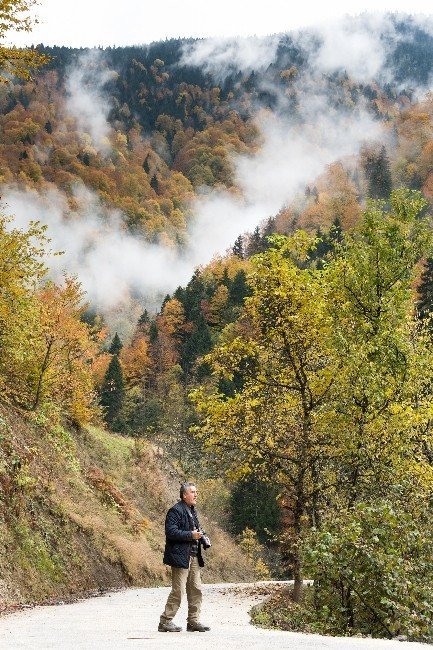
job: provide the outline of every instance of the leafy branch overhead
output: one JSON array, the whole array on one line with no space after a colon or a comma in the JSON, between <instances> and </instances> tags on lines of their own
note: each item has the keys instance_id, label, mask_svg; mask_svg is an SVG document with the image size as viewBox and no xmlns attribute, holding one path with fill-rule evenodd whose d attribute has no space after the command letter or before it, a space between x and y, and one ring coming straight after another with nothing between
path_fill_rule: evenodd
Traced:
<instances>
[{"instance_id":1,"label":"leafy branch overhead","mask_svg":"<svg viewBox=\"0 0 433 650\"><path fill-rule=\"evenodd\" d=\"M0 83L4 83L10 81L14 76L23 79L30 79L31 75L31 71L42 66L48 61L48 57L40 53L34 48L20 48L7 44L6 39L11 31L20 31L31 32L33 26L37 23L37 19L33 18L29 12L40 3L36 0L0 0Z\"/></svg>"}]
</instances>

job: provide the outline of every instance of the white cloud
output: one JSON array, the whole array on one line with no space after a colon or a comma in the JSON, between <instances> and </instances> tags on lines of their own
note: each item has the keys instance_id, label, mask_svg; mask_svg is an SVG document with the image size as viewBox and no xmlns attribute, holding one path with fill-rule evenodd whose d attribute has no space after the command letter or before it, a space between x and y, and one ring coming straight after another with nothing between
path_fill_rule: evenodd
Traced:
<instances>
[{"instance_id":1,"label":"white cloud","mask_svg":"<svg viewBox=\"0 0 433 650\"><path fill-rule=\"evenodd\" d=\"M69 113L77 122L78 129L84 133L88 133L91 137L93 147L101 153L106 153L111 149L108 138L111 128L108 122L108 115L111 108L107 97L104 92L104 86L116 73L107 69L104 65L104 59L102 53L97 50L92 50L82 54L76 64L67 72L66 81L66 106Z\"/></svg>"},{"instance_id":2,"label":"white cloud","mask_svg":"<svg viewBox=\"0 0 433 650\"><path fill-rule=\"evenodd\" d=\"M110 310L134 293L147 298L148 304L153 304L168 290L172 290L181 282L187 282L191 273L191 266L180 258L173 249L149 244L137 237L133 236L126 230L121 212L107 209L94 194L82 186L76 187L74 196L79 208L74 212L70 210L66 196L55 188L41 194L33 190L22 190L11 186L3 188L2 194L7 213L14 215L14 225L25 228L32 219L48 226L48 235L51 240L50 246L53 252L64 251L64 255L48 257L47 261L52 276L59 282L65 272L77 276L92 303L103 311Z\"/></svg>"},{"instance_id":3,"label":"white cloud","mask_svg":"<svg viewBox=\"0 0 433 650\"><path fill-rule=\"evenodd\" d=\"M355 17L345 16L339 19L331 21L326 21L310 29L309 33L318 37L321 44L312 57L312 63L317 71L328 73L337 70L345 69L351 78L357 82L367 82L379 76L383 71L390 42L394 45L398 37L389 14L373 13L375 14L365 14Z\"/></svg>"},{"instance_id":4,"label":"white cloud","mask_svg":"<svg viewBox=\"0 0 433 650\"><path fill-rule=\"evenodd\" d=\"M265 113L258 116L257 123L262 135L263 143L260 149L255 155L234 158L236 182L242 193L242 198L221 191L213 192L197 200L194 207L196 215L192 237L197 251L203 251L201 260L196 253L196 261L202 263L216 252L223 252L240 233L251 230L265 219L276 214L283 206L293 200L298 192L325 170L326 166L337 160L357 155L362 144L370 140L385 139L381 125L363 110L357 110L354 114L340 113L330 107L325 98L318 99L305 97L302 109L305 121L301 126L280 115Z\"/></svg>"},{"instance_id":5,"label":"white cloud","mask_svg":"<svg viewBox=\"0 0 433 650\"><path fill-rule=\"evenodd\" d=\"M250 202L265 204L267 213L272 214L321 173L327 165L336 160L357 154L362 143L369 139L376 139L381 133L381 126L363 111L350 115L341 114L330 108L324 101L304 109L312 112L303 125L294 125L284 117L272 116L260 121L261 130L264 136L264 145L254 158L240 158L237 162L237 175L244 194Z\"/></svg>"},{"instance_id":6,"label":"white cloud","mask_svg":"<svg viewBox=\"0 0 433 650\"><path fill-rule=\"evenodd\" d=\"M351 115L339 113L326 104L325 98L305 98L302 111L306 121L302 125L291 123L287 118L267 113L258 115L257 124L262 133L263 145L255 155L236 157L233 161L237 182L242 196L234 196L226 191L213 191L197 198L192 206L194 217L189 226L188 244L182 251L162 245L150 244L128 232L122 212L105 207L96 195L83 186L77 186L73 194L78 208L72 212L66 196L55 187L42 195L33 190L24 191L12 186L2 188L2 194L8 213L13 214L17 225L23 227L35 219L47 225L53 251L64 251L63 255L47 259L53 277L59 281L65 271L78 277L91 303L106 314L133 295L139 298L149 307L155 307L165 294L188 282L195 268L210 261L215 254L224 253L239 234L252 229L265 219L275 214L307 184L312 181L334 160L357 154L365 140L381 138L381 126L361 110Z\"/></svg>"},{"instance_id":7,"label":"white cloud","mask_svg":"<svg viewBox=\"0 0 433 650\"><path fill-rule=\"evenodd\" d=\"M139 296L148 305L155 305L159 297L187 282L196 266L207 263L216 253L224 253L240 233L250 230L288 203L334 161L356 155L364 141L385 139L380 123L374 120L361 105L336 110L334 99L320 73L344 66L353 77L362 78L377 74L383 64L385 53L380 48L380 22L361 20L352 28L344 21L333 29L326 27L318 32L320 45L315 51L316 66L295 82L293 90L297 93L298 111L292 120L285 86L265 81L278 100L278 108L275 112L257 111L256 122L262 137L262 145L255 154L234 157L232 161L240 194L236 196L226 191L209 189L192 204L194 217L189 225L189 244L181 251L165 246L152 245L128 232L124 215L103 205L97 196L82 186L75 188L77 211L71 212L66 196L56 189L40 194L30 190L23 192L14 187L3 188L2 194L20 226L35 218L48 225L53 249L65 251L65 255L48 260L53 274L58 279L64 270L77 275L92 302L101 310L111 310L129 295ZM110 129L107 120L108 108L103 89L109 74L98 54L95 59L87 58L70 73L68 83L69 107L85 131L102 147ZM213 39L194 44L185 55L189 63L199 64L221 78L233 63L244 70L266 68L275 57L277 42L273 39L243 39L238 41Z\"/></svg>"},{"instance_id":8,"label":"white cloud","mask_svg":"<svg viewBox=\"0 0 433 650\"><path fill-rule=\"evenodd\" d=\"M251 72L266 69L275 59L279 39L277 36L261 38L256 37L242 38L212 38L200 40L184 46L183 54L180 63L201 67L204 71L213 75L217 81L221 81L233 71Z\"/></svg>"}]
</instances>

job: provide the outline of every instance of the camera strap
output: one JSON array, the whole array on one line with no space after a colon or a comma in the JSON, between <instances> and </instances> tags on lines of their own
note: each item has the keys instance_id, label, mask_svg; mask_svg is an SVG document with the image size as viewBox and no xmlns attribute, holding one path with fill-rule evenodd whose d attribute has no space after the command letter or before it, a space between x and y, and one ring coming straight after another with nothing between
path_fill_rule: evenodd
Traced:
<instances>
[{"instance_id":1,"label":"camera strap","mask_svg":"<svg viewBox=\"0 0 433 650\"><path fill-rule=\"evenodd\" d=\"M189 507L183 502L182 503L182 504L187 513L189 519L191 530L198 529L196 530L201 530L200 525L195 509L194 510Z\"/></svg>"}]
</instances>

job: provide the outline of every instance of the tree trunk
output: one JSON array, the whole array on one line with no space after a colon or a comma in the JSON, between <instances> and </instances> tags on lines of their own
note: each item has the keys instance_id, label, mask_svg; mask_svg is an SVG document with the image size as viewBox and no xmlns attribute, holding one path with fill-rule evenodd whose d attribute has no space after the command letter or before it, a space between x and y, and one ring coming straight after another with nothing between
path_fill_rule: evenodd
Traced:
<instances>
[{"instance_id":1,"label":"tree trunk","mask_svg":"<svg viewBox=\"0 0 433 650\"><path fill-rule=\"evenodd\" d=\"M42 384L44 375L49 363L50 354L54 339L52 337L48 343L47 348L41 368L39 375L37 387L35 396L33 404L30 410L36 410L39 405L40 398L42 389Z\"/></svg>"},{"instance_id":2,"label":"tree trunk","mask_svg":"<svg viewBox=\"0 0 433 650\"><path fill-rule=\"evenodd\" d=\"M293 571L294 580L293 597L294 602L299 603L302 597L302 592L303 582L302 578L301 565L299 556L299 552L297 552L294 564Z\"/></svg>"},{"instance_id":3,"label":"tree trunk","mask_svg":"<svg viewBox=\"0 0 433 650\"><path fill-rule=\"evenodd\" d=\"M311 468L313 488L312 504L311 511L311 525L319 530L321 527L321 518L319 504L319 491L318 487L319 483L319 471L318 473L316 462L313 462Z\"/></svg>"},{"instance_id":4,"label":"tree trunk","mask_svg":"<svg viewBox=\"0 0 433 650\"><path fill-rule=\"evenodd\" d=\"M305 509L304 478L304 469L301 465L298 471L298 475L296 487L296 502L294 510L294 517L295 547L293 555L293 575L294 581L293 598L294 602L299 603L301 599L303 582L302 577L302 570L299 545L300 545L302 524L302 519Z\"/></svg>"}]
</instances>

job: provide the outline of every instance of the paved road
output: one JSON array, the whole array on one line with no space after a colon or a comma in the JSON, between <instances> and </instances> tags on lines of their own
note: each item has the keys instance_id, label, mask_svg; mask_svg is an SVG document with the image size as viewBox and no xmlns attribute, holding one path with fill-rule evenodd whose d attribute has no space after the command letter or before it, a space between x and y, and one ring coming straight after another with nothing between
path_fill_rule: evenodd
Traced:
<instances>
[{"instance_id":1,"label":"paved road","mask_svg":"<svg viewBox=\"0 0 433 650\"><path fill-rule=\"evenodd\" d=\"M248 610L264 597L251 594L251 585L205 585L202 621L211 625L212 631L205 633L158 633L156 629L160 614L168 594L168 588L131 589L71 604L36 608L15 613L0 619L0 650L30 649L35 650L119 650L136 648L190 650L194 647L202 650L267 649L318 650L358 650L381 649L385 650L424 649L431 646L416 643L404 644L397 641L337 638L265 630L256 628L249 623ZM178 624L185 626L185 609L183 606L176 618Z\"/></svg>"}]
</instances>

